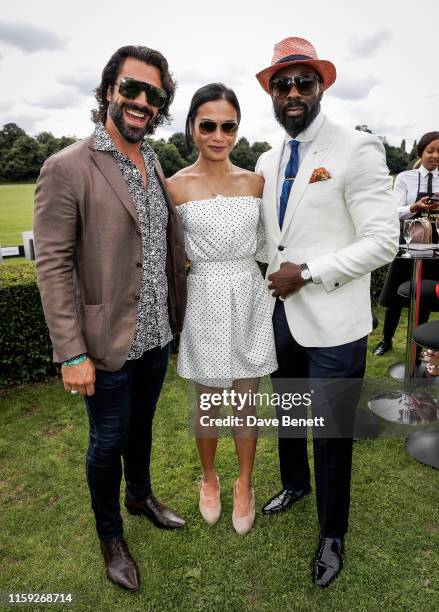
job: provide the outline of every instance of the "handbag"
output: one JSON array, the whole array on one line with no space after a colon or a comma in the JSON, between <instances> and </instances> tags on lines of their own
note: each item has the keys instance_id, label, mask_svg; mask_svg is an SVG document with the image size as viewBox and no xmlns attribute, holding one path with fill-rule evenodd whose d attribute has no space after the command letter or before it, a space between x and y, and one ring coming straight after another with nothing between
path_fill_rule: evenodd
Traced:
<instances>
[{"instance_id":1,"label":"handbag","mask_svg":"<svg viewBox=\"0 0 439 612\"><path fill-rule=\"evenodd\" d=\"M433 232L432 229L432 225L428 218L420 218L414 220L414 227L413 232L412 243L430 244L432 241L432 236Z\"/></svg>"}]
</instances>

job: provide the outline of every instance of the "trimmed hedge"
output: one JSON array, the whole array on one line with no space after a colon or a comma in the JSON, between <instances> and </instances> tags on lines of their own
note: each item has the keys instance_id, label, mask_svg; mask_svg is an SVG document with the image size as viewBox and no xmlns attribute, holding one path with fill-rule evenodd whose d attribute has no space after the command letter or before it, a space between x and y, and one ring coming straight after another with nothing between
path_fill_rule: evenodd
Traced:
<instances>
[{"instance_id":1,"label":"trimmed hedge","mask_svg":"<svg viewBox=\"0 0 439 612\"><path fill-rule=\"evenodd\" d=\"M45 321L36 281L36 276L34 263L25 260L0 265L0 387L40 381L57 374L60 368L52 363L52 349L47 327ZM372 273L371 292L372 301L375 306L387 271L387 265Z\"/></svg>"},{"instance_id":2,"label":"trimmed hedge","mask_svg":"<svg viewBox=\"0 0 439 612\"><path fill-rule=\"evenodd\" d=\"M60 370L52 361L52 347L44 317L39 293L36 282L35 263L25 260L3 264L0 264L0 386L7 386L40 381L56 374Z\"/></svg>"},{"instance_id":3,"label":"trimmed hedge","mask_svg":"<svg viewBox=\"0 0 439 612\"><path fill-rule=\"evenodd\" d=\"M371 299L373 307L378 305L378 298L384 283L388 268L388 264L372 272L371 277Z\"/></svg>"}]
</instances>

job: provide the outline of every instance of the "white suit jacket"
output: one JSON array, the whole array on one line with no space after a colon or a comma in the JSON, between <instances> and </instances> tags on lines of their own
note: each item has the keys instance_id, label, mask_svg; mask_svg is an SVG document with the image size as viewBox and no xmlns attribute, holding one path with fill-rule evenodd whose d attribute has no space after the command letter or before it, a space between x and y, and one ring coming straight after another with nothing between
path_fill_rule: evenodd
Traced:
<instances>
[{"instance_id":1,"label":"white suit jacket","mask_svg":"<svg viewBox=\"0 0 439 612\"><path fill-rule=\"evenodd\" d=\"M282 230L279 228L277 208L277 189L279 166L284 143L262 154L257 163L256 172L265 178L263 197L263 214L267 244L268 266L267 275L278 270L282 262L307 263L312 275L320 277L321 284L308 283L297 292L287 297L284 302L287 320L293 337L300 345L308 347L325 347L341 345L358 339L370 333L372 328L370 294L370 272L394 259L398 249L399 229L398 215L392 194L392 183L386 163L384 147L376 136L337 125L326 118L301 162L298 173L291 190ZM330 179L319 182L309 183L313 170L323 166L331 175Z\"/></svg>"}]
</instances>

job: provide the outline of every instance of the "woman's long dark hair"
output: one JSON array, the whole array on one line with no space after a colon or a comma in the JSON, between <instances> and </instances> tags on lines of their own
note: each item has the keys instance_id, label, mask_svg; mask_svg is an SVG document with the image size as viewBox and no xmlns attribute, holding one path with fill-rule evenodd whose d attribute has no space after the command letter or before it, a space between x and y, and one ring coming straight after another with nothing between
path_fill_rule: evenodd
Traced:
<instances>
[{"instance_id":1,"label":"woman's long dark hair","mask_svg":"<svg viewBox=\"0 0 439 612\"><path fill-rule=\"evenodd\" d=\"M425 149L429 144L435 140L439 140L439 131L433 131L425 134L421 137L417 145L417 153L420 158L421 158Z\"/></svg>"},{"instance_id":2,"label":"woman's long dark hair","mask_svg":"<svg viewBox=\"0 0 439 612\"><path fill-rule=\"evenodd\" d=\"M203 104L209 102L223 99L230 103L235 109L237 113L237 121L240 122L241 118L241 112L239 103L235 93L232 89L228 88L222 83L210 83L198 89L193 96L191 102L186 121L185 133L187 146L190 147L192 142L190 131L191 125L193 125L199 107Z\"/></svg>"},{"instance_id":3,"label":"woman's long dark hair","mask_svg":"<svg viewBox=\"0 0 439 612\"><path fill-rule=\"evenodd\" d=\"M150 65L155 66L160 72L162 82L162 86L168 95L165 106L159 110L155 123L156 126L170 122L170 116L169 109L174 97L176 84L169 70L168 63L165 57L159 52L148 47L128 45L120 48L112 55L102 72L101 82L95 90L95 98L98 104L98 108L92 111L91 116L94 123L105 122L109 103L106 98L108 87L113 88L116 81L122 64L126 58L131 57Z\"/></svg>"}]
</instances>

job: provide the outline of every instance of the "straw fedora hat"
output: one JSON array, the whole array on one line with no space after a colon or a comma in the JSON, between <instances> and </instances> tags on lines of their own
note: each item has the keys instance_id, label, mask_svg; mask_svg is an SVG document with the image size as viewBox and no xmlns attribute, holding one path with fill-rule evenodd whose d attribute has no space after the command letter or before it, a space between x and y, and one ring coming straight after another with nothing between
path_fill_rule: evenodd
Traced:
<instances>
[{"instance_id":1,"label":"straw fedora hat","mask_svg":"<svg viewBox=\"0 0 439 612\"><path fill-rule=\"evenodd\" d=\"M270 94L269 83L274 74L279 71L288 66L299 63L308 65L314 68L322 77L324 90L332 85L336 78L336 68L330 61L324 60L320 60L313 45L308 41L302 38L296 37L288 37L275 45L271 65L258 73L256 77L265 91Z\"/></svg>"}]
</instances>

